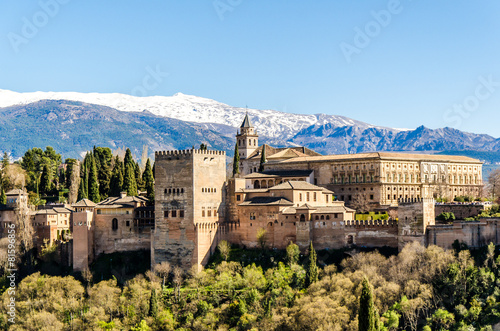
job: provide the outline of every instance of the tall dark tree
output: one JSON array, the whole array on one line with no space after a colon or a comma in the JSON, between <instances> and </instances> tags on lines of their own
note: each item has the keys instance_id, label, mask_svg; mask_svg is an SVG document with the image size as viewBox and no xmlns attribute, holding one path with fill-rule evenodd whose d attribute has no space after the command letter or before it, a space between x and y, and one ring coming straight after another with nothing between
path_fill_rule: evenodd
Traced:
<instances>
[{"instance_id":1,"label":"tall dark tree","mask_svg":"<svg viewBox=\"0 0 500 331\"><path fill-rule=\"evenodd\" d=\"M65 186L68 188L70 188L72 183L71 182L72 175L76 164L78 161L74 159L70 158L67 158L65 161L66 165L65 178L66 179Z\"/></svg>"},{"instance_id":2,"label":"tall dark tree","mask_svg":"<svg viewBox=\"0 0 500 331\"><path fill-rule=\"evenodd\" d=\"M240 173L239 167L240 159L239 152L238 143L236 143L235 146L233 162L233 177L238 174Z\"/></svg>"},{"instance_id":3,"label":"tall dark tree","mask_svg":"<svg viewBox=\"0 0 500 331\"><path fill-rule=\"evenodd\" d=\"M117 156L116 156L113 169L110 183L110 187L109 196L119 196L121 191L123 190L124 179L123 176L123 164L119 157Z\"/></svg>"},{"instance_id":4,"label":"tall dark tree","mask_svg":"<svg viewBox=\"0 0 500 331\"><path fill-rule=\"evenodd\" d=\"M6 196L5 191L2 186L0 193L0 205L6 205L7 201L6 203Z\"/></svg>"},{"instance_id":5,"label":"tall dark tree","mask_svg":"<svg viewBox=\"0 0 500 331\"><path fill-rule=\"evenodd\" d=\"M154 179L150 161L148 158L146 164L142 177L146 191L147 191L147 197L150 203L154 202Z\"/></svg>"},{"instance_id":6,"label":"tall dark tree","mask_svg":"<svg viewBox=\"0 0 500 331\"><path fill-rule=\"evenodd\" d=\"M82 177L80 180L80 185L79 185L77 201L79 201L85 198L87 198L85 191L84 179Z\"/></svg>"},{"instance_id":7,"label":"tall dark tree","mask_svg":"<svg viewBox=\"0 0 500 331\"><path fill-rule=\"evenodd\" d=\"M135 168L133 163L127 163L129 164L125 164L125 174L123 184L123 190L127 192L127 195L132 196L138 196L137 187L135 176Z\"/></svg>"},{"instance_id":8,"label":"tall dark tree","mask_svg":"<svg viewBox=\"0 0 500 331\"><path fill-rule=\"evenodd\" d=\"M88 187L88 199L96 203L100 202L99 184L98 180L96 162L95 164L94 157L91 157L90 162L89 178Z\"/></svg>"},{"instance_id":9,"label":"tall dark tree","mask_svg":"<svg viewBox=\"0 0 500 331\"><path fill-rule=\"evenodd\" d=\"M306 281L307 287L318 280L317 255L315 249L314 249L312 241L311 240L309 247L309 255L306 273Z\"/></svg>"},{"instance_id":10,"label":"tall dark tree","mask_svg":"<svg viewBox=\"0 0 500 331\"><path fill-rule=\"evenodd\" d=\"M203 143L201 144L200 145L200 150L207 150L207 145Z\"/></svg>"},{"instance_id":11,"label":"tall dark tree","mask_svg":"<svg viewBox=\"0 0 500 331\"><path fill-rule=\"evenodd\" d=\"M94 147L94 157L97 169L99 185L99 191L101 199L103 199L109 196L110 184L112 173L111 165L113 158L112 152L110 148L104 147Z\"/></svg>"},{"instance_id":12,"label":"tall dark tree","mask_svg":"<svg viewBox=\"0 0 500 331\"><path fill-rule=\"evenodd\" d=\"M144 183L143 183L141 171L140 166L138 163L135 163L135 177L138 191L140 191L144 190Z\"/></svg>"},{"instance_id":13,"label":"tall dark tree","mask_svg":"<svg viewBox=\"0 0 500 331\"><path fill-rule=\"evenodd\" d=\"M130 149L128 148L127 147L124 159L124 165L130 164L134 163L133 157Z\"/></svg>"},{"instance_id":14,"label":"tall dark tree","mask_svg":"<svg viewBox=\"0 0 500 331\"><path fill-rule=\"evenodd\" d=\"M150 301L149 308L149 316L155 318L157 317L158 311L158 305L156 291L154 288L151 291Z\"/></svg>"},{"instance_id":15,"label":"tall dark tree","mask_svg":"<svg viewBox=\"0 0 500 331\"><path fill-rule=\"evenodd\" d=\"M51 169L50 169L48 164L45 164L41 175L39 187L39 193L45 195L49 194L51 192L52 188L52 174Z\"/></svg>"},{"instance_id":16,"label":"tall dark tree","mask_svg":"<svg viewBox=\"0 0 500 331\"><path fill-rule=\"evenodd\" d=\"M361 292L359 309L358 318L358 323L359 331L376 331L375 322L375 310L373 300L372 288L367 278L365 277L362 283L362 292Z\"/></svg>"},{"instance_id":17,"label":"tall dark tree","mask_svg":"<svg viewBox=\"0 0 500 331\"><path fill-rule=\"evenodd\" d=\"M66 172L64 168L61 168L59 172L59 182L60 188L65 187L66 187Z\"/></svg>"},{"instance_id":18,"label":"tall dark tree","mask_svg":"<svg viewBox=\"0 0 500 331\"><path fill-rule=\"evenodd\" d=\"M264 170L264 165L267 161L266 160L266 145L263 145L262 151L261 154L259 169L258 171L261 172L265 171Z\"/></svg>"},{"instance_id":19,"label":"tall dark tree","mask_svg":"<svg viewBox=\"0 0 500 331\"><path fill-rule=\"evenodd\" d=\"M153 176L154 179L155 177L155 162L153 162L152 170Z\"/></svg>"}]
</instances>

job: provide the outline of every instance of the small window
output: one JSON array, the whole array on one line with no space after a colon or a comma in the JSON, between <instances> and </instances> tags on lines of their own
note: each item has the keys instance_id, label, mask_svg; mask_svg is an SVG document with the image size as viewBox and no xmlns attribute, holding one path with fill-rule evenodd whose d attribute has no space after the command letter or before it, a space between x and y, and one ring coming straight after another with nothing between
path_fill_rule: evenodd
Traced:
<instances>
[{"instance_id":1,"label":"small window","mask_svg":"<svg viewBox=\"0 0 500 331\"><path fill-rule=\"evenodd\" d=\"M209 217L213 216L212 215L210 208L207 212L207 216Z\"/></svg>"},{"instance_id":2,"label":"small window","mask_svg":"<svg viewBox=\"0 0 500 331\"><path fill-rule=\"evenodd\" d=\"M129 227L130 225L130 221L127 220L126 222L126 226Z\"/></svg>"},{"instance_id":3,"label":"small window","mask_svg":"<svg viewBox=\"0 0 500 331\"><path fill-rule=\"evenodd\" d=\"M164 212L164 217L167 218L169 217L169 211L167 210L165 211Z\"/></svg>"},{"instance_id":4,"label":"small window","mask_svg":"<svg viewBox=\"0 0 500 331\"><path fill-rule=\"evenodd\" d=\"M237 201L241 201L241 195L237 195L236 198Z\"/></svg>"},{"instance_id":5,"label":"small window","mask_svg":"<svg viewBox=\"0 0 500 331\"><path fill-rule=\"evenodd\" d=\"M112 221L112 230L117 230L118 228L118 221L115 217Z\"/></svg>"},{"instance_id":6,"label":"small window","mask_svg":"<svg viewBox=\"0 0 500 331\"><path fill-rule=\"evenodd\" d=\"M184 218L184 210L180 210L179 212L179 216L180 218Z\"/></svg>"},{"instance_id":7,"label":"small window","mask_svg":"<svg viewBox=\"0 0 500 331\"><path fill-rule=\"evenodd\" d=\"M177 217L177 211L176 210L172 210L172 217Z\"/></svg>"}]
</instances>

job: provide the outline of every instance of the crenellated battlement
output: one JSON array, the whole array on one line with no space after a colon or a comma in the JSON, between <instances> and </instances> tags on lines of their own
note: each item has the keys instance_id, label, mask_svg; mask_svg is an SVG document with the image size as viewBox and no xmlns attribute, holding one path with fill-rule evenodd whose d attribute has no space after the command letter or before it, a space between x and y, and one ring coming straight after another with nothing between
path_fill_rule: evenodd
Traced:
<instances>
[{"instance_id":1,"label":"crenellated battlement","mask_svg":"<svg viewBox=\"0 0 500 331\"><path fill-rule=\"evenodd\" d=\"M345 227L364 227L368 226L373 227L394 227L398 225L397 221L391 220L345 220L344 223Z\"/></svg>"},{"instance_id":2,"label":"crenellated battlement","mask_svg":"<svg viewBox=\"0 0 500 331\"><path fill-rule=\"evenodd\" d=\"M156 151L155 154L155 158L160 160L162 159L166 159L174 157L178 158L185 157L190 157L193 155L224 155L225 157L225 151L211 150L189 149L185 149L187 150L178 150Z\"/></svg>"},{"instance_id":3,"label":"crenellated battlement","mask_svg":"<svg viewBox=\"0 0 500 331\"><path fill-rule=\"evenodd\" d=\"M434 199L432 198L400 198L402 199L398 199L398 205L409 205L417 203L421 203L425 202L430 203L434 203Z\"/></svg>"}]
</instances>

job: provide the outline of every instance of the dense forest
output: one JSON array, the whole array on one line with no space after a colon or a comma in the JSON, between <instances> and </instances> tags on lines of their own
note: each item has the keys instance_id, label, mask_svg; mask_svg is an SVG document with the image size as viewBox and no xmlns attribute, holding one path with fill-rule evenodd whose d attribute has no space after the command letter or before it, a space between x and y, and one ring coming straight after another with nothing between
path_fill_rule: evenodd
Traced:
<instances>
[{"instance_id":1,"label":"dense forest","mask_svg":"<svg viewBox=\"0 0 500 331\"><path fill-rule=\"evenodd\" d=\"M18 162L11 163L8 153L3 155L0 176L0 195L13 188L24 188L28 190L31 205L40 205L50 202L58 202L73 203L85 197L97 203L111 196L119 196L121 191L126 191L128 195L135 196L141 191L145 191L150 201L154 201L154 165L147 156L147 148L143 151L141 159L137 162L128 148L125 150L119 149L113 152L109 148L101 147L94 147L92 151L87 152L82 161L70 158L64 159L49 145L45 150L38 148L29 149Z\"/></svg>"},{"instance_id":2,"label":"dense forest","mask_svg":"<svg viewBox=\"0 0 500 331\"><path fill-rule=\"evenodd\" d=\"M296 245L290 244L285 252L264 249L250 250L232 248L225 242L221 242L209 265L201 271L194 268L187 272L165 263L156 266L154 272L148 271L122 283L118 282L116 277L102 280L98 273L86 270L80 275L60 277L34 273L24 278L16 287L16 324L9 324L8 305L10 296L4 287L0 318L0 328L14 330L256 330L492 330L491 325L500 321L500 292L498 288L500 273L500 259L493 243L481 250L471 251L457 244L455 251L446 251L436 246L424 247L417 243L409 244L397 255L384 256L378 252L360 252L351 257L346 255L335 264L324 264L328 258L343 252L325 251L316 253L311 245L303 256Z\"/></svg>"}]
</instances>

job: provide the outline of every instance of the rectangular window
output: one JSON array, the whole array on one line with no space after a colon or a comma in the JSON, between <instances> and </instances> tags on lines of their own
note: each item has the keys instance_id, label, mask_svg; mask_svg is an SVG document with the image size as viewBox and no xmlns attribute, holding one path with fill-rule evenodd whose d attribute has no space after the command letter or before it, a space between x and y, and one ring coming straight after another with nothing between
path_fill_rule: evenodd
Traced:
<instances>
[{"instance_id":1,"label":"rectangular window","mask_svg":"<svg viewBox=\"0 0 500 331\"><path fill-rule=\"evenodd\" d=\"M313 194L313 201L315 201L316 203L317 199L317 194L315 191Z\"/></svg>"},{"instance_id":2,"label":"rectangular window","mask_svg":"<svg viewBox=\"0 0 500 331\"><path fill-rule=\"evenodd\" d=\"M241 195L237 195L236 198L237 201L241 201Z\"/></svg>"},{"instance_id":3,"label":"rectangular window","mask_svg":"<svg viewBox=\"0 0 500 331\"><path fill-rule=\"evenodd\" d=\"M309 203L310 199L310 193L308 192L306 192L306 201L308 201Z\"/></svg>"},{"instance_id":4,"label":"rectangular window","mask_svg":"<svg viewBox=\"0 0 500 331\"><path fill-rule=\"evenodd\" d=\"M129 227L130 225L130 221L127 220L126 222L126 226Z\"/></svg>"},{"instance_id":5,"label":"rectangular window","mask_svg":"<svg viewBox=\"0 0 500 331\"><path fill-rule=\"evenodd\" d=\"M302 193L299 193L299 201L302 201Z\"/></svg>"},{"instance_id":6,"label":"rectangular window","mask_svg":"<svg viewBox=\"0 0 500 331\"><path fill-rule=\"evenodd\" d=\"M211 217L211 212L210 208L207 212L207 216L210 217Z\"/></svg>"},{"instance_id":7,"label":"rectangular window","mask_svg":"<svg viewBox=\"0 0 500 331\"><path fill-rule=\"evenodd\" d=\"M374 199L374 195L370 195L370 199L373 200Z\"/></svg>"},{"instance_id":8,"label":"rectangular window","mask_svg":"<svg viewBox=\"0 0 500 331\"><path fill-rule=\"evenodd\" d=\"M184 218L184 210L180 210L179 212L179 216L180 218Z\"/></svg>"},{"instance_id":9,"label":"rectangular window","mask_svg":"<svg viewBox=\"0 0 500 331\"><path fill-rule=\"evenodd\" d=\"M164 217L167 218L169 217L169 211L167 210L165 211L164 212Z\"/></svg>"},{"instance_id":10,"label":"rectangular window","mask_svg":"<svg viewBox=\"0 0 500 331\"><path fill-rule=\"evenodd\" d=\"M177 217L177 211L176 210L172 210L172 217Z\"/></svg>"}]
</instances>

